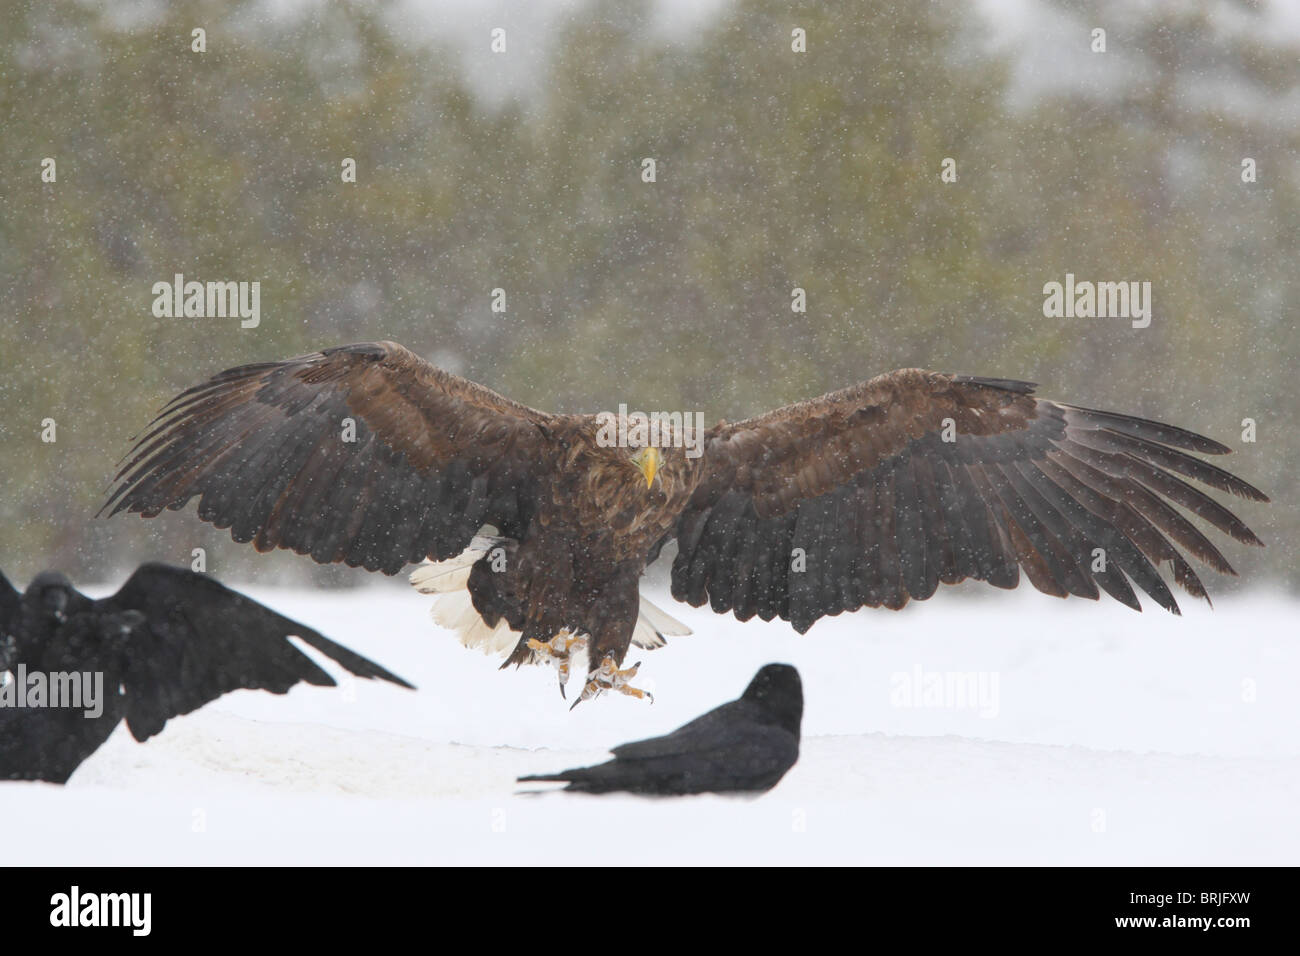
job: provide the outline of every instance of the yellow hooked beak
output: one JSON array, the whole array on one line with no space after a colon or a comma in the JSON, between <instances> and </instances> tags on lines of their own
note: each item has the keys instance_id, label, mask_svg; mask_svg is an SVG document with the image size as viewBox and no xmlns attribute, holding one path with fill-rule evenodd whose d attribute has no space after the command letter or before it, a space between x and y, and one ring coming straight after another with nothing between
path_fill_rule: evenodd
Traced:
<instances>
[{"instance_id":1,"label":"yellow hooked beak","mask_svg":"<svg viewBox=\"0 0 1300 956\"><path fill-rule=\"evenodd\" d=\"M653 446L642 449L631 459L645 477L647 489L651 487L662 462L661 452Z\"/></svg>"}]
</instances>

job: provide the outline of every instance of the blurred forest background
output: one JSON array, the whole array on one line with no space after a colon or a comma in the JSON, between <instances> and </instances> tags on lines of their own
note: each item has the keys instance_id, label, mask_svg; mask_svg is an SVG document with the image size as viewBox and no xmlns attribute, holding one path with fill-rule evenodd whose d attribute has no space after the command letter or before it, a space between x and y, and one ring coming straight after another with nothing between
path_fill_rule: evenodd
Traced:
<instances>
[{"instance_id":1,"label":"blurred forest background","mask_svg":"<svg viewBox=\"0 0 1300 956\"><path fill-rule=\"evenodd\" d=\"M118 460L167 398L221 369L355 341L395 338L440 365L545 410L686 409L732 420L905 366L1032 380L1047 397L1169 420L1225 441L1237 451L1224 463L1274 497L1272 506L1237 504L1268 549L1224 548L1247 582L1299 585L1300 443L1294 390L1300 285L1300 45L1270 7L1230 0L979 3L721 3L675 28L671 9L622 0L554 4L550 19L513 19L508 4L458 30L439 29L439 4L9 0L0 7L0 568L20 585L43 567L62 567L80 581L108 581L145 558L189 563L191 548L207 548L209 571L242 580L362 583L366 572L320 568L293 554L259 556L188 514L94 519ZM179 272L191 279L261 281L261 327L242 331L236 319L154 318L151 287ZM1043 283L1078 279L1151 281L1155 319L1143 330L1122 319L1045 319ZM1107 53L1089 50L1094 26L1107 30ZM493 26L506 28L506 53L489 50ZM41 182L42 158L57 159L57 183ZM807 313L791 312L793 287L807 289ZM356 158L357 183L341 182L342 158ZM791 52L792 28L807 30L807 53ZM1258 442L1242 443L1242 419L1258 421ZM207 53L190 52L193 28L206 30ZM1243 158L1257 161L1258 182L1242 183ZM508 312L490 311L495 287L506 289ZM956 159L957 182L940 182L944 158ZM643 158L657 160L657 182L641 181ZM57 420L57 442L40 440L44 418Z\"/></svg>"}]
</instances>

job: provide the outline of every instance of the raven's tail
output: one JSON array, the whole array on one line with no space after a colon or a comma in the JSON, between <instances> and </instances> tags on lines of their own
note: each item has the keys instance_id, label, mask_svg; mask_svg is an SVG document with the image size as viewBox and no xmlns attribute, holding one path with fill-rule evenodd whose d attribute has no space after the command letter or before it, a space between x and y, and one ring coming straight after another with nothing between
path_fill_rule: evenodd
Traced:
<instances>
[{"instance_id":1,"label":"raven's tail","mask_svg":"<svg viewBox=\"0 0 1300 956\"><path fill-rule=\"evenodd\" d=\"M557 782L572 783L573 779L570 775L570 771L557 774L533 775L518 777L516 781L520 783L529 782Z\"/></svg>"}]
</instances>

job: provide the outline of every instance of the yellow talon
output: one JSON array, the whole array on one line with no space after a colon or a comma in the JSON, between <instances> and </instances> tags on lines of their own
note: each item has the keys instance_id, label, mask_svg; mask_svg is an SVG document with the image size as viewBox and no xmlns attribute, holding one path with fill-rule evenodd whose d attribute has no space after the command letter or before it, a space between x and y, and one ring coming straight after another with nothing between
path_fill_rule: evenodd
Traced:
<instances>
[{"instance_id":1,"label":"yellow talon","mask_svg":"<svg viewBox=\"0 0 1300 956\"><path fill-rule=\"evenodd\" d=\"M585 700L593 698L607 690L612 690L641 699L647 699L653 704L653 695L646 691L631 686L628 682L638 672L640 661L626 669L619 670L612 657L605 657L598 668L590 674L581 696L572 707Z\"/></svg>"},{"instance_id":2,"label":"yellow talon","mask_svg":"<svg viewBox=\"0 0 1300 956\"><path fill-rule=\"evenodd\" d=\"M569 679L571 654L586 647L586 638L562 629L548 641L541 641L535 638L529 638L525 646L539 656L542 662L553 664L557 669L561 695L565 697L565 686Z\"/></svg>"}]
</instances>

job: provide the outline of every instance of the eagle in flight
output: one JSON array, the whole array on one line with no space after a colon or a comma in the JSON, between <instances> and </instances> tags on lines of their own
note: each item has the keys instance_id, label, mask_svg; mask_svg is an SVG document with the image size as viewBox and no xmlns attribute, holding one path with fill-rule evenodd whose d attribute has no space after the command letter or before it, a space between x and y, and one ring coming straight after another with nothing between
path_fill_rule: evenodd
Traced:
<instances>
[{"instance_id":1,"label":"eagle in flight","mask_svg":"<svg viewBox=\"0 0 1300 956\"><path fill-rule=\"evenodd\" d=\"M579 701L612 689L643 697L622 665L631 643L650 648L687 629L639 596L638 579L669 541L678 543L670 579L673 598L743 619L781 617L803 633L819 618L866 606L896 609L968 578L1012 589L1023 574L1042 593L1098 599L1100 591L1139 611L1134 584L1171 613L1179 609L1160 566L1191 596L1208 597L1188 555L1224 574L1236 572L1189 514L1244 544L1263 545L1241 519L1191 482L1253 501L1269 500L1259 489L1197 456L1229 453L1225 445L1169 424L1037 398L1032 383L904 369L737 423L721 422L698 436L668 420L650 443L638 428L618 428L630 441L611 443L608 416L547 414L433 366L397 343L342 346L276 363L251 364L223 372L172 399L126 457L103 510L153 516L198 498L198 516L262 551L278 548L391 575L419 561L412 583L439 596L434 618L458 630L464 643L508 655L506 663L552 663L560 669L562 691L572 653L586 651L589 673Z\"/></svg>"}]
</instances>

